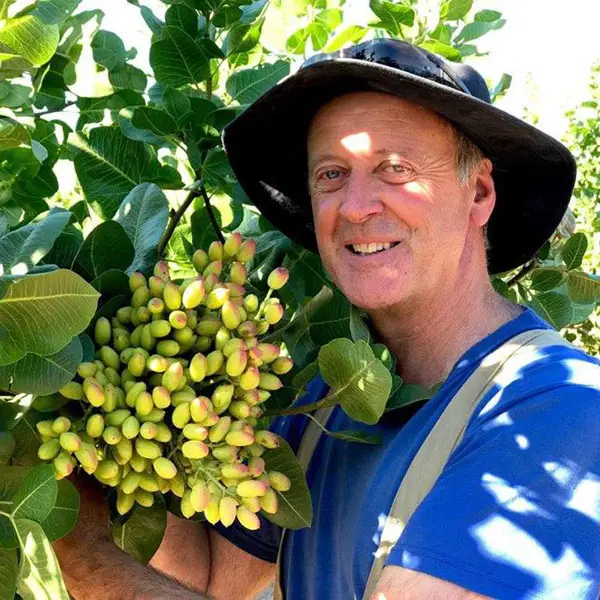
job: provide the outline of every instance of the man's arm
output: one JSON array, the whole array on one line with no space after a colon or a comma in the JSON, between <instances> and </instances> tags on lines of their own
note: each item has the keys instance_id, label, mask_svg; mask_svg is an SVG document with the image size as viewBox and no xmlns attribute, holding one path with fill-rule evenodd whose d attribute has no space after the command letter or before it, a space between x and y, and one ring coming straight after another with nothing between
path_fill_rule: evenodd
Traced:
<instances>
[{"instance_id":1,"label":"man's arm","mask_svg":"<svg viewBox=\"0 0 600 600\"><path fill-rule=\"evenodd\" d=\"M421 600L425 598L429 600L484 600L489 597L472 592L450 582L422 573L396 566L385 566L377 586L370 600Z\"/></svg>"},{"instance_id":2,"label":"man's arm","mask_svg":"<svg viewBox=\"0 0 600 600\"><path fill-rule=\"evenodd\" d=\"M108 536L108 513L105 501L96 484L80 477L76 482L81 498L79 519L76 527L69 535L53 543L68 590L75 600L158 600L163 599L180 600L206 600L210 596L216 600L228 598L250 598L254 590L259 590L262 582L267 584L272 566L238 549L216 533L209 533L202 524L177 518L169 514L165 536L159 549L148 566L141 564L115 546ZM232 596L232 589L240 592Z\"/></svg>"}]
</instances>

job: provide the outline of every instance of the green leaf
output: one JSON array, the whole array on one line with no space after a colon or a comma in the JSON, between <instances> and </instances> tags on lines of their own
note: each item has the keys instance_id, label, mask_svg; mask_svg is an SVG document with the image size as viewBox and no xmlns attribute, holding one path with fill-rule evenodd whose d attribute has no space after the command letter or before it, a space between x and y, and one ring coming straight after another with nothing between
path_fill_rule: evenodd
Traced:
<instances>
[{"instance_id":1,"label":"green leaf","mask_svg":"<svg viewBox=\"0 0 600 600\"><path fill-rule=\"evenodd\" d=\"M146 24L149 27L153 34L160 35L163 26L163 22L158 19L151 9L143 5L140 9L140 13Z\"/></svg>"},{"instance_id":2,"label":"green leaf","mask_svg":"<svg viewBox=\"0 0 600 600\"><path fill-rule=\"evenodd\" d=\"M363 340L369 343L370 339L370 331L360 312L356 307L352 306L351 309L349 323L351 337L353 341Z\"/></svg>"},{"instance_id":3,"label":"green leaf","mask_svg":"<svg viewBox=\"0 0 600 600\"><path fill-rule=\"evenodd\" d=\"M239 22L230 29L223 43L223 51L226 56L230 56L237 53L247 52L253 49L259 42L262 26L264 22L264 18L262 18L250 25Z\"/></svg>"},{"instance_id":4,"label":"green leaf","mask_svg":"<svg viewBox=\"0 0 600 600\"><path fill-rule=\"evenodd\" d=\"M44 258L45 264L54 264L61 268L71 268L82 244L84 240L81 230L73 224L67 224L54 243L51 250Z\"/></svg>"},{"instance_id":5,"label":"green leaf","mask_svg":"<svg viewBox=\"0 0 600 600\"><path fill-rule=\"evenodd\" d=\"M60 269L49 273L26 277L12 284L4 297L0 301L0 366L18 361L29 352L42 355L54 354L64 347L74 336L82 332L88 325L96 309L99 294L79 276L72 272Z\"/></svg>"},{"instance_id":6,"label":"green leaf","mask_svg":"<svg viewBox=\"0 0 600 600\"><path fill-rule=\"evenodd\" d=\"M147 84L147 78L144 72L138 68L126 63L123 67L113 69L109 73L109 81L114 88L122 90L133 90L142 93L145 91Z\"/></svg>"},{"instance_id":7,"label":"green leaf","mask_svg":"<svg viewBox=\"0 0 600 600\"><path fill-rule=\"evenodd\" d=\"M162 30L162 38L152 44L150 52L150 63L157 81L176 88L188 84L195 84L207 80L210 76L210 64L208 59L204 54L201 48L191 36L179 28L166 26Z\"/></svg>"},{"instance_id":8,"label":"green leaf","mask_svg":"<svg viewBox=\"0 0 600 600\"><path fill-rule=\"evenodd\" d=\"M16 442L13 434L9 431L4 431L0 430L0 465L8 464L14 453L16 446Z\"/></svg>"},{"instance_id":9,"label":"green leaf","mask_svg":"<svg viewBox=\"0 0 600 600\"><path fill-rule=\"evenodd\" d=\"M233 100L241 104L250 104L258 98L290 73L290 64L286 61L278 61L271 64L263 64L253 68L240 70L233 73L228 79L226 83L227 92Z\"/></svg>"},{"instance_id":10,"label":"green leaf","mask_svg":"<svg viewBox=\"0 0 600 600\"><path fill-rule=\"evenodd\" d=\"M12 515L14 519L31 519L39 522L43 521L47 518L55 504L57 495L57 484L55 476L54 467L48 464L41 464L29 470L21 486L13 498Z\"/></svg>"},{"instance_id":11,"label":"green leaf","mask_svg":"<svg viewBox=\"0 0 600 600\"><path fill-rule=\"evenodd\" d=\"M390 351L384 344L380 343L376 343L371 346L374 354L384 365L391 373L394 373L396 365L396 360L394 356Z\"/></svg>"},{"instance_id":12,"label":"green leaf","mask_svg":"<svg viewBox=\"0 0 600 600\"><path fill-rule=\"evenodd\" d=\"M580 271L572 271L568 273L567 287L569 296L573 302L586 305L600 301L600 280L585 273Z\"/></svg>"},{"instance_id":13,"label":"green leaf","mask_svg":"<svg viewBox=\"0 0 600 600\"><path fill-rule=\"evenodd\" d=\"M165 14L165 19L166 25L181 29L194 39L198 35L198 16L196 11L184 5L179 4L175 4L168 8Z\"/></svg>"},{"instance_id":14,"label":"green leaf","mask_svg":"<svg viewBox=\"0 0 600 600\"><path fill-rule=\"evenodd\" d=\"M118 121L121 132L127 138L139 142L143 142L157 146L165 146L168 142L167 138L158 135L149 130L136 128L133 123L134 108L127 107L120 110L118 117Z\"/></svg>"},{"instance_id":15,"label":"green leaf","mask_svg":"<svg viewBox=\"0 0 600 600\"><path fill-rule=\"evenodd\" d=\"M32 407L38 411L43 412L54 412L70 401L70 400L58 393L54 393L49 395L37 395L33 401Z\"/></svg>"},{"instance_id":16,"label":"green leaf","mask_svg":"<svg viewBox=\"0 0 600 600\"><path fill-rule=\"evenodd\" d=\"M439 384L430 388L416 384L411 384L401 383L399 388L394 392L391 395L384 411L387 412L401 408L417 402L420 402L432 398L442 385Z\"/></svg>"},{"instance_id":17,"label":"green leaf","mask_svg":"<svg viewBox=\"0 0 600 600\"><path fill-rule=\"evenodd\" d=\"M79 494L75 487L68 481L64 479L57 482L57 495L55 504L48 516L40 524L49 540L53 541L62 537L69 533L75 526L77 522L79 513Z\"/></svg>"},{"instance_id":18,"label":"green leaf","mask_svg":"<svg viewBox=\"0 0 600 600\"><path fill-rule=\"evenodd\" d=\"M555 292L546 292L532 297L527 303L529 307L556 329L558 330L566 326L570 323L573 316L573 306L570 298L566 295Z\"/></svg>"},{"instance_id":19,"label":"green leaf","mask_svg":"<svg viewBox=\"0 0 600 600\"><path fill-rule=\"evenodd\" d=\"M280 527L295 530L312 526L313 512L311 498L303 470L292 450L287 442L280 438L280 448L266 450L262 456L265 462L267 471L277 471L285 474L291 480L291 488L286 492L277 492L279 499L279 511L273 515L263 513L266 518Z\"/></svg>"},{"instance_id":20,"label":"green leaf","mask_svg":"<svg viewBox=\"0 0 600 600\"><path fill-rule=\"evenodd\" d=\"M74 337L65 347L55 354L43 356L29 353L15 363L8 365L0 366L0 387L17 393L50 394L55 392L71 380L75 374L78 366L82 361L82 348L78 338Z\"/></svg>"},{"instance_id":21,"label":"green leaf","mask_svg":"<svg viewBox=\"0 0 600 600\"><path fill-rule=\"evenodd\" d=\"M43 258L51 249L54 243L70 220L71 213L66 211L58 210L52 212L45 218L36 224L31 224L16 230L0 238L0 275L6 273L23 274L27 272Z\"/></svg>"},{"instance_id":22,"label":"green leaf","mask_svg":"<svg viewBox=\"0 0 600 600\"><path fill-rule=\"evenodd\" d=\"M34 66L41 66L50 60L56 51L59 40L59 29L57 25L47 25L41 18L31 15L28 15L8 20L0 30L0 46L14 54L23 58Z\"/></svg>"},{"instance_id":23,"label":"green leaf","mask_svg":"<svg viewBox=\"0 0 600 600\"><path fill-rule=\"evenodd\" d=\"M319 23L313 23L307 27L308 32L309 31L313 48L315 51L320 50L325 46L328 40L329 36L329 32L323 24Z\"/></svg>"},{"instance_id":24,"label":"green leaf","mask_svg":"<svg viewBox=\"0 0 600 600\"><path fill-rule=\"evenodd\" d=\"M36 428L36 423L48 417L43 413L38 412L31 408L25 406L21 409L24 414L19 415L15 425L12 426L12 432L15 438L16 446L13 459L16 464L27 466L39 465L39 459L37 455L37 450L42 441ZM22 399L28 402L33 398L30 394Z\"/></svg>"},{"instance_id":25,"label":"green leaf","mask_svg":"<svg viewBox=\"0 0 600 600\"><path fill-rule=\"evenodd\" d=\"M559 287L565 282L567 274L563 269L551 267L534 269L531 273L531 289L538 292L547 292Z\"/></svg>"},{"instance_id":26,"label":"green leaf","mask_svg":"<svg viewBox=\"0 0 600 600\"><path fill-rule=\"evenodd\" d=\"M381 23L387 30L396 35L401 34L401 26L413 27L415 17L415 11L410 7L403 4L395 4L392 2L384 0L370 0L369 5L372 11L381 19Z\"/></svg>"},{"instance_id":27,"label":"green leaf","mask_svg":"<svg viewBox=\"0 0 600 600\"><path fill-rule=\"evenodd\" d=\"M0 84L0 106L4 107L13 108L19 107L28 102L32 89L23 85L2 81Z\"/></svg>"},{"instance_id":28,"label":"green leaf","mask_svg":"<svg viewBox=\"0 0 600 600\"><path fill-rule=\"evenodd\" d=\"M124 66L127 59L127 53L125 47L121 38L114 33L109 31L100 30L95 35L91 43L94 61L109 70Z\"/></svg>"},{"instance_id":29,"label":"green leaf","mask_svg":"<svg viewBox=\"0 0 600 600\"><path fill-rule=\"evenodd\" d=\"M45 23L49 25L61 23L71 16L71 13L77 8L81 1L82 0L39 0L36 8L31 14L40 18Z\"/></svg>"},{"instance_id":30,"label":"green leaf","mask_svg":"<svg viewBox=\"0 0 600 600\"><path fill-rule=\"evenodd\" d=\"M178 128L176 123L172 117L166 112L159 109L144 107L138 107L133 111L132 122L133 126L139 129L143 129L148 130L160 136L168 136L176 133Z\"/></svg>"},{"instance_id":31,"label":"green leaf","mask_svg":"<svg viewBox=\"0 0 600 600\"><path fill-rule=\"evenodd\" d=\"M148 508L137 505L125 518L120 518L114 521L111 531L113 541L120 548L144 564L149 562L161 543L166 526L166 508L163 502L156 502L153 506Z\"/></svg>"},{"instance_id":32,"label":"green leaf","mask_svg":"<svg viewBox=\"0 0 600 600\"><path fill-rule=\"evenodd\" d=\"M168 222L169 208L168 201L162 191L155 184L145 183L134 188L123 201L115 216L115 220L121 224L133 245L135 252L129 271L149 272L158 258L156 249Z\"/></svg>"},{"instance_id":33,"label":"green leaf","mask_svg":"<svg viewBox=\"0 0 600 600\"><path fill-rule=\"evenodd\" d=\"M117 269L125 272L130 265L134 256L134 247L122 225L116 221L107 221L97 226L86 238L80 250L76 260L77 267L90 279L94 279L98 277L104 272L110 269Z\"/></svg>"},{"instance_id":34,"label":"green leaf","mask_svg":"<svg viewBox=\"0 0 600 600\"><path fill-rule=\"evenodd\" d=\"M12 521L7 517L1 514L0 515L0 548L7 550L15 549L19 547L19 542Z\"/></svg>"},{"instance_id":35,"label":"green leaf","mask_svg":"<svg viewBox=\"0 0 600 600\"><path fill-rule=\"evenodd\" d=\"M588 246L588 241L586 235L582 232L578 232L570 236L563 247L561 256L566 265L568 270L580 268L582 262Z\"/></svg>"},{"instance_id":36,"label":"green leaf","mask_svg":"<svg viewBox=\"0 0 600 600\"><path fill-rule=\"evenodd\" d=\"M16 550L10 550L0 549L0 600L13 600L15 596L17 588L17 582L19 570L17 555Z\"/></svg>"},{"instance_id":37,"label":"green leaf","mask_svg":"<svg viewBox=\"0 0 600 600\"><path fill-rule=\"evenodd\" d=\"M299 54L303 55L306 51L306 43L310 37L311 31L310 27L304 27L292 33L286 41L286 45L285 47L287 52L293 54Z\"/></svg>"},{"instance_id":38,"label":"green leaf","mask_svg":"<svg viewBox=\"0 0 600 600\"><path fill-rule=\"evenodd\" d=\"M205 183L208 188L215 188L218 190L233 193L233 184L237 181L231 169L227 156L222 148L215 148L210 150L202 168L202 177Z\"/></svg>"},{"instance_id":39,"label":"green leaf","mask_svg":"<svg viewBox=\"0 0 600 600\"><path fill-rule=\"evenodd\" d=\"M454 61L460 61L462 57L460 51L452 46L441 42L436 40L427 40L420 44L421 47L433 53L440 55L449 60Z\"/></svg>"},{"instance_id":40,"label":"green leaf","mask_svg":"<svg viewBox=\"0 0 600 600\"><path fill-rule=\"evenodd\" d=\"M211 243L217 240L217 235L210 221L206 208L203 207L193 212L190 219L191 227L192 241L194 248L208 250ZM217 220L219 220L219 213L217 212Z\"/></svg>"},{"instance_id":41,"label":"green leaf","mask_svg":"<svg viewBox=\"0 0 600 600\"><path fill-rule=\"evenodd\" d=\"M474 21L479 22L492 22L496 21L500 19L502 15L500 12L492 10L483 10L476 13L474 17Z\"/></svg>"},{"instance_id":42,"label":"green leaf","mask_svg":"<svg viewBox=\"0 0 600 600\"><path fill-rule=\"evenodd\" d=\"M336 29L342 22L343 18L343 14L342 10L338 9L327 9L321 11L317 14L314 21L326 27L330 32Z\"/></svg>"},{"instance_id":43,"label":"green leaf","mask_svg":"<svg viewBox=\"0 0 600 600\"><path fill-rule=\"evenodd\" d=\"M23 600L69 600L69 595L65 587L60 568L52 547L39 524L31 520L25 519L15 519L15 525L21 549L20 576L18 591Z\"/></svg>"},{"instance_id":44,"label":"green leaf","mask_svg":"<svg viewBox=\"0 0 600 600\"><path fill-rule=\"evenodd\" d=\"M190 119L192 115L191 110L191 103L189 97L182 92L173 88L168 87L163 91L162 98L162 102L166 111L175 121L178 129L182 128Z\"/></svg>"},{"instance_id":45,"label":"green leaf","mask_svg":"<svg viewBox=\"0 0 600 600\"><path fill-rule=\"evenodd\" d=\"M505 25L506 21L502 19L494 22L475 22L465 25L458 35L455 41L463 44L481 37L491 31L500 29Z\"/></svg>"},{"instance_id":46,"label":"green leaf","mask_svg":"<svg viewBox=\"0 0 600 600\"><path fill-rule=\"evenodd\" d=\"M112 217L127 194L138 184L154 180L159 177L160 165L153 150L145 144L125 138L119 127L97 127L90 132L89 141L79 134L73 134L69 142L78 152L74 160L75 170L87 200L101 217L107 219Z\"/></svg>"},{"instance_id":47,"label":"green leaf","mask_svg":"<svg viewBox=\"0 0 600 600\"><path fill-rule=\"evenodd\" d=\"M329 397L338 401L343 409L352 419L369 424L373 424L377 422L383 413L392 387L392 379L391 375L383 363L376 358L372 350L366 342L360 341L354 343L346 339L336 339L322 347L319 353L318 359L320 371L326 383L330 386L331 390Z\"/></svg>"},{"instance_id":48,"label":"green leaf","mask_svg":"<svg viewBox=\"0 0 600 600\"><path fill-rule=\"evenodd\" d=\"M336 51L347 45L359 43L369 30L367 28L356 25L351 25L331 39L324 49L324 52L329 53Z\"/></svg>"},{"instance_id":49,"label":"green leaf","mask_svg":"<svg viewBox=\"0 0 600 600\"><path fill-rule=\"evenodd\" d=\"M28 473L31 469L20 466L0 466L0 511L11 515L13 509L14 499L17 493L22 486ZM5 547L1 542L0 547Z\"/></svg>"},{"instance_id":50,"label":"green leaf","mask_svg":"<svg viewBox=\"0 0 600 600\"><path fill-rule=\"evenodd\" d=\"M442 4L441 8L440 15L443 20L454 21L462 19L466 16L471 9L473 4L473 0L448 0Z\"/></svg>"}]
</instances>

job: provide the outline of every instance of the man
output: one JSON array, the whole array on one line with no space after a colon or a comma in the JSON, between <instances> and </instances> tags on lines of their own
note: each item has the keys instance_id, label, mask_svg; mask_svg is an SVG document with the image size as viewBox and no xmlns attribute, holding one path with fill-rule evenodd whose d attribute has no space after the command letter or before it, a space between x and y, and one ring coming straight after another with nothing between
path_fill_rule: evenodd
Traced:
<instances>
[{"instance_id":1,"label":"man","mask_svg":"<svg viewBox=\"0 0 600 600\"><path fill-rule=\"evenodd\" d=\"M233 169L251 199L274 224L300 244L317 249L327 270L344 295L370 315L377 334L395 354L399 373L406 382L428 385L445 382L437 394L422 406L390 413L374 428L384 441L376 447L321 438L306 473L316 512L312 528L288 533L283 549L282 580L287 599L362 598L384 521L410 462L456 392L486 356L517 333L548 326L530 311L502 299L492 288L487 274L509 270L529 260L559 223L569 201L574 179L573 157L557 141L491 106L483 79L468 66L447 64L440 58L402 42L378 39L346 50L339 56L317 57L261 98L227 128L224 141ZM379 600L430 598L597 598L600 593L600 365L574 348L555 346L497 384L479 404L462 441L390 553L372 598ZM151 564L199 594L167 580L97 538L98 502L88 501L77 544L68 538L57 549L74 598L200 598L202 592L218 599L250 598L273 579L279 532L267 523L256 533L239 527L211 529L171 518L164 542ZM279 418L273 427L297 449L306 426L306 417ZM361 428L337 408L326 423L332 431ZM325 384L317 377L302 402L313 402L328 393ZM119 584L112 588L111 576L133 586L126 596ZM94 554L81 561L82 548Z\"/></svg>"}]
</instances>

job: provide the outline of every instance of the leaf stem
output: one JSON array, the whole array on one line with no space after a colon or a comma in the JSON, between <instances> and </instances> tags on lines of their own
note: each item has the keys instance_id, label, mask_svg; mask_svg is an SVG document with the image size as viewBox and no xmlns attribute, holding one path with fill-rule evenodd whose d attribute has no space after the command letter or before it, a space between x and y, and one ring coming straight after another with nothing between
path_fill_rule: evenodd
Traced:
<instances>
[{"instance_id":1,"label":"leaf stem","mask_svg":"<svg viewBox=\"0 0 600 600\"><path fill-rule=\"evenodd\" d=\"M199 197L201 195L195 190L191 190L179 208L175 211L171 211L169 222L165 231L159 242L157 249L159 258L163 255L164 251L178 224L189 206L191 205L195 198Z\"/></svg>"},{"instance_id":2,"label":"leaf stem","mask_svg":"<svg viewBox=\"0 0 600 600\"><path fill-rule=\"evenodd\" d=\"M200 192L204 200L206 210L217 238L222 244L225 241L215 216L214 211L204 185L200 186Z\"/></svg>"},{"instance_id":3,"label":"leaf stem","mask_svg":"<svg viewBox=\"0 0 600 600\"><path fill-rule=\"evenodd\" d=\"M530 261L530 262L523 266L519 272L507 282L507 286L510 287L514 285L518 282L534 269L536 265L536 260L534 259Z\"/></svg>"}]
</instances>

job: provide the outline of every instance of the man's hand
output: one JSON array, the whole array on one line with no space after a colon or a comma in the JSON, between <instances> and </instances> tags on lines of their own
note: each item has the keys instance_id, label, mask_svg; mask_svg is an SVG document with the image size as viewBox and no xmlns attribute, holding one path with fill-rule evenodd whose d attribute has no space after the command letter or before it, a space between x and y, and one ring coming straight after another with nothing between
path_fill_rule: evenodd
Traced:
<instances>
[{"instance_id":1,"label":"man's hand","mask_svg":"<svg viewBox=\"0 0 600 600\"><path fill-rule=\"evenodd\" d=\"M486 597L444 580L422 573L396 566L385 566L377 586L370 600L421 600L425 599L430 600L486 600Z\"/></svg>"}]
</instances>

